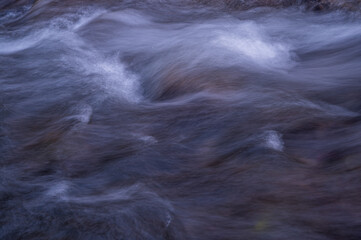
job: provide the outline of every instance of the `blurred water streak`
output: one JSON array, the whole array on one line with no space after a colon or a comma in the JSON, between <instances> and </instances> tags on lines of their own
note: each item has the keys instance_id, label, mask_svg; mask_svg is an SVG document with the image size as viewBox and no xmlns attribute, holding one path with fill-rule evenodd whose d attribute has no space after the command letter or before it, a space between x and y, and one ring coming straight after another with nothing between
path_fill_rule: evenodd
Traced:
<instances>
[{"instance_id":1,"label":"blurred water streak","mask_svg":"<svg viewBox=\"0 0 361 240\"><path fill-rule=\"evenodd\" d=\"M208 239L361 239L361 233L361 138L361 17L357 11L332 10L334 2L324 11L316 12L321 1L291 6L285 1L269 1L268 5L258 1L237 1L156 1L68 1L40 0L2 4L0 19L0 239Z\"/></svg>"}]
</instances>

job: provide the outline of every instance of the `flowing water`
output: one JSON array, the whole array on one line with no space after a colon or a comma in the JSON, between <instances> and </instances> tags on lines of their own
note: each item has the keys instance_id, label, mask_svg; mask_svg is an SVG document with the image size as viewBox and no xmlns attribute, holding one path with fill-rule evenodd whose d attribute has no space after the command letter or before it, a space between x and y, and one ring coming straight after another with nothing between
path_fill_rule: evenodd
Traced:
<instances>
[{"instance_id":1,"label":"flowing water","mask_svg":"<svg viewBox=\"0 0 361 240\"><path fill-rule=\"evenodd\" d=\"M288 6L234 7L225 3L201 1L70 1L40 0L3 4L0 17L0 239L135 239L157 240L166 239L204 240L249 239L299 240L310 239L361 239L361 16L359 12L334 9L315 11L302 4Z\"/></svg>"}]
</instances>

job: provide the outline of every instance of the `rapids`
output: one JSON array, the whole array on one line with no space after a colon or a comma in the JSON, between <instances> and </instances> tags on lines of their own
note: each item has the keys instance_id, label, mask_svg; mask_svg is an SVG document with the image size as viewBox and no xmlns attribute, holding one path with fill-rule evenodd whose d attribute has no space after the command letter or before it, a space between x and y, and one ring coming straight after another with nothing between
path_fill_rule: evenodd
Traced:
<instances>
[{"instance_id":1,"label":"rapids","mask_svg":"<svg viewBox=\"0 0 361 240\"><path fill-rule=\"evenodd\" d=\"M134 0L76 1L65 0L5 1L0 4L0 239L64 239L185 240L288 239L296 240L361 239L361 69L361 16L357 5L340 1L274 1L138 1Z\"/></svg>"}]
</instances>

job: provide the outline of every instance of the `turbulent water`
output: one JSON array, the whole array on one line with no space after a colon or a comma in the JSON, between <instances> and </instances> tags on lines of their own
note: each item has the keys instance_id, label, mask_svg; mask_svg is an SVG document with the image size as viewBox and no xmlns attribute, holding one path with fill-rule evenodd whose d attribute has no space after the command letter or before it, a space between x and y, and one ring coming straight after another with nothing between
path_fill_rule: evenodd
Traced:
<instances>
[{"instance_id":1,"label":"turbulent water","mask_svg":"<svg viewBox=\"0 0 361 240\"><path fill-rule=\"evenodd\" d=\"M255 239L294 240L361 239L361 15L358 11L310 6L299 1L296 5L258 4L254 6L216 1L39 1L4 1L0 14L0 240L43 239L217 240Z\"/></svg>"}]
</instances>

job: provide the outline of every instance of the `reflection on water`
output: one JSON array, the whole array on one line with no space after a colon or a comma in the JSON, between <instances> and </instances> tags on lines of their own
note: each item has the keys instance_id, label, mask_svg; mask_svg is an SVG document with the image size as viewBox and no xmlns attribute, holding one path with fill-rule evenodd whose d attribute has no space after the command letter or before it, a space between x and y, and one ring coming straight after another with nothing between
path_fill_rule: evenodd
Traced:
<instances>
[{"instance_id":1,"label":"reflection on water","mask_svg":"<svg viewBox=\"0 0 361 240\"><path fill-rule=\"evenodd\" d=\"M131 1L27 1L1 3L0 24L0 238L5 239L275 239L360 239L361 213L360 169L361 165L361 94L361 19L359 13L334 9L346 5L342 1L325 4L321 1L291 6L284 1L251 1L247 3L232 1L166 1L161 2Z\"/></svg>"}]
</instances>

